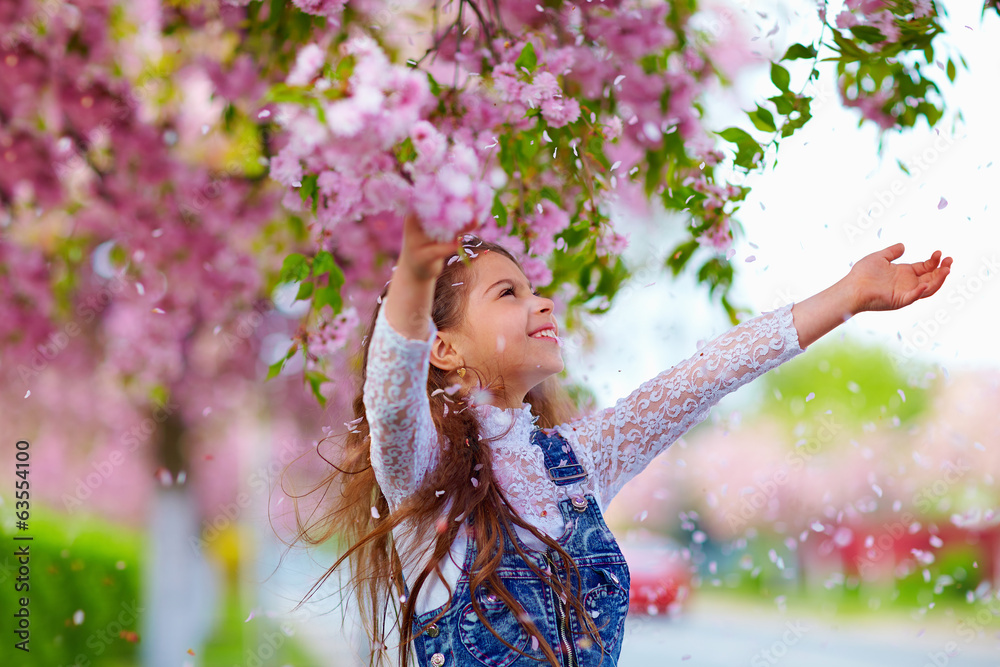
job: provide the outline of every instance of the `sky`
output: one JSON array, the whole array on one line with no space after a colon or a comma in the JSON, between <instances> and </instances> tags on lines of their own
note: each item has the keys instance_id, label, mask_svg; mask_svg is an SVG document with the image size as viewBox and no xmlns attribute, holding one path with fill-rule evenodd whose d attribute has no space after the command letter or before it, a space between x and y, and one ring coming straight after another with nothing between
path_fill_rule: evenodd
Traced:
<instances>
[{"instance_id":1,"label":"sky","mask_svg":"<svg viewBox=\"0 0 1000 667\"><path fill-rule=\"evenodd\" d=\"M960 53L968 63L951 85L941 70L936 71L949 111L933 131L922 120L916 128L884 136L881 156L875 127L858 127L859 113L842 107L835 93L833 63L821 63L821 76L812 89L814 118L794 136L781 141L777 165L746 179L753 190L737 216L746 233L737 237L733 262L738 273L731 300L760 313L809 297L844 278L853 262L900 241L906 248L898 263L923 261L938 249L955 260L950 276L937 294L898 311L861 313L824 338L847 336L903 356L948 368L1000 368L1000 351L995 344L1000 270L1000 231L993 199L1000 173L1000 134L994 102L1000 63L1000 19L992 12L981 22L979 2L948 2L947 35L935 42L937 59ZM687 276L674 280L651 264L639 270L640 278L597 325L598 349L585 352L577 341L569 340L563 354L571 376L584 378L604 407L627 395L643 381L696 353L698 340L710 340L732 326L719 305L709 302L706 289ZM777 21L781 29L769 39L780 54L791 42L813 40L819 28L812 2L754 3L767 17L754 16L757 34L766 35ZM733 94L713 101L706 124L718 130L737 124L753 131L744 111L775 92L765 67L743 78ZM624 257L633 265L661 258L681 238L678 219L653 221L667 231L650 238L646 222L621 219L633 242ZM803 84L808 72L790 67L794 89ZM910 166L909 176L898 167L897 159Z\"/></svg>"}]
</instances>

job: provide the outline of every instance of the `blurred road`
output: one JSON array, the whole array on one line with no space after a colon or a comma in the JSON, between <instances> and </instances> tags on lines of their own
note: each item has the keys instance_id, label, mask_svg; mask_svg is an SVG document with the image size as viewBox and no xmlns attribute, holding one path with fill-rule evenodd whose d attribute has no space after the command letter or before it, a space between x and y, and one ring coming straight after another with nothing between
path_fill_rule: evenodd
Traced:
<instances>
[{"instance_id":1,"label":"blurred road","mask_svg":"<svg viewBox=\"0 0 1000 667\"><path fill-rule=\"evenodd\" d=\"M973 638L970 631L960 632L958 618L949 623L926 624L893 616L873 621L872 617L857 621L799 614L791 610L781 614L777 609L715 600L699 600L696 594L691 605L678 619L629 615L619 667L659 667L663 665L680 665L684 667L732 667L743 665L756 667L1000 667L1000 616L987 620L981 637Z\"/></svg>"}]
</instances>

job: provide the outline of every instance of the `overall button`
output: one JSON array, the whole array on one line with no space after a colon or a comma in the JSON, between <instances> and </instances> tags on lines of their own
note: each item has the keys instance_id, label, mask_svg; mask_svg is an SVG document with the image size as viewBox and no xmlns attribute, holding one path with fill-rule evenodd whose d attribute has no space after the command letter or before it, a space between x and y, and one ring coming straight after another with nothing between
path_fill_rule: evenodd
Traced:
<instances>
[{"instance_id":1,"label":"overall button","mask_svg":"<svg viewBox=\"0 0 1000 667\"><path fill-rule=\"evenodd\" d=\"M430 663L435 667L441 667L445 662L445 656L441 653L436 653L431 656Z\"/></svg>"},{"instance_id":2,"label":"overall button","mask_svg":"<svg viewBox=\"0 0 1000 667\"><path fill-rule=\"evenodd\" d=\"M570 498L575 511L582 512L587 508L588 503L587 499L583 496L579 495L575 495Z\"/></svg>"},{"instance_id":3,"label":"overall button","mask_svg":"<svg viewBox=\"0 0 1000 667\"><path fill-rule=\"evenodd\" d=\"M432 624L428 627L426 632L428 636L432 638L436 638L439 634L439 630L437 624Z\"/></svg>"}]
</instances>

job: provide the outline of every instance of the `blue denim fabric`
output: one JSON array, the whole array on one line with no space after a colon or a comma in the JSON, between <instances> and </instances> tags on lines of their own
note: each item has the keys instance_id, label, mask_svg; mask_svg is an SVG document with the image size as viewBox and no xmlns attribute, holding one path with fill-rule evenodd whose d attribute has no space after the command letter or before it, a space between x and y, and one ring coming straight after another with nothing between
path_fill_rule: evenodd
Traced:
<instances>
[{"instance_id":1,"label":"blue denim fabric","mask_svg":"<svg viewBox=\"0 0 1000 667\"><path fill-rule=\"evenodd\" d=\"M559 506L566 527L558 542L573 558L583 583L578 589L574 577L573 590L580 590L580 598L599 630L604 650L594 642L587 642L581 623L516 553L511 540L515 540L543 571L547 565L547 553L527 548L517 535L504 535L504 552L498 573L503 583L532 619L565 666L594 667L617 667L628 604L629 574L626 562L592 495L573 494L571 498L560 501ZM538 667L545 664L543 655L500 598L481 587L478 593L483 611L493 628L510 644L522 650L527 657L507 647L480 621L472 607L468 573L476 556L476 543L470 539L460 578L456 584L450 603L416 617L413 624L414 646L419 667ZM557 485L575 484L587 476L567 441L554 430L535 428L531 441L542 448L550 476ZM568 642L561 641L558 619L568 617ZM560 559L552 554L561 579L565 576ZM431 626L431 620L447 607L446 613Z\"/></svg>"}]
</instances>

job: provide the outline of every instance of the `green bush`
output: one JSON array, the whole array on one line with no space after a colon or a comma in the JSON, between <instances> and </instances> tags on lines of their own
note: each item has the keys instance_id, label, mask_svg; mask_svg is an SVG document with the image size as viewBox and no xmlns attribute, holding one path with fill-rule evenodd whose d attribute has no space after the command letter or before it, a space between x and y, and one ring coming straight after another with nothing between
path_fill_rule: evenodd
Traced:
<instances>
[{"instance_id":1,"label":"green bush","mask_svg":"<svg viewBox=\"0 0 1000 667\"><path fill-rule=\"evenodd\" d=\"M0 565L0 606L4 611L4 640L0 649L0 665L74 667L134 665L137 661L137 635L142 610L140 596L141 540L139 535L118 525L96 519L62 515L33 503L28 531L17 531L17 537L30 536L31 540L15 540L10 527L0 525L0 535L5 553ZM10 615L20 608L20 597L28 598L30 640L28 653L15 649ZM16 591L19 565L12 553L23 544L29 547L29 591Z\"/></svg>"}]
</instances>

